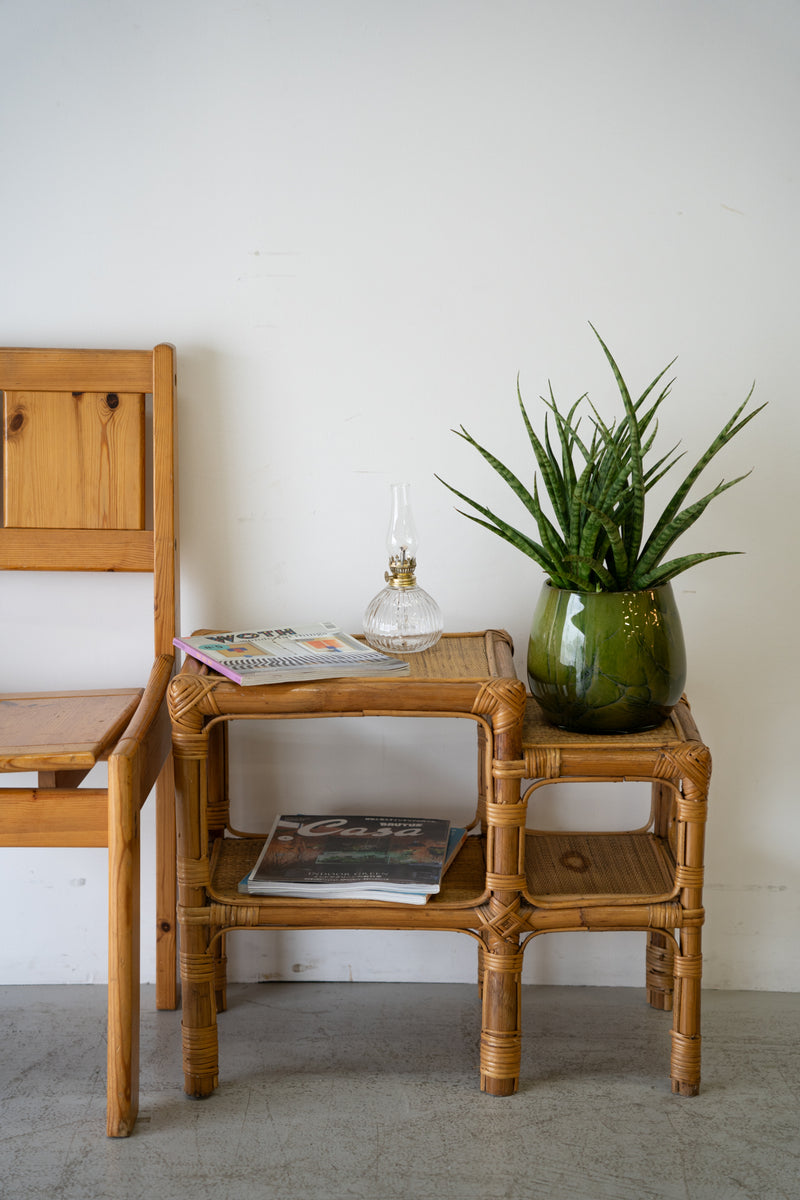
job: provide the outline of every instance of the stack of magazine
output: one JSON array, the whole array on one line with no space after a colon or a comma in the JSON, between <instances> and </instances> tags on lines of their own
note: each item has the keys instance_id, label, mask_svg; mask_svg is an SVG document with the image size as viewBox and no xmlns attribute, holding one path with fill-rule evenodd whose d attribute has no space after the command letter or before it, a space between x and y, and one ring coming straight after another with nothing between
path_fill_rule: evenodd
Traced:
<instances>
[{"instance_id":1,"label":"stack of magazine","mask_svg":"<svg viewBox=\"0 0 800 1200\"><path fill-rule=\"evenodd\" d=\"M333 622L323 621L312 624L227 633L206 633L174 638L174 645L188 654L241 685L256 685L350 676L409 674L409 663L380 652L345 633Z\"/></svg>"},{"instance_id":2,"label":"stack of magazine","mask_svg":"<svg viewBox=\"0 0 800 1200\"><path fill-rule=\"evenodd\" d=\"M432 818L357 816L279 815L253 869L239 884L239 892L255 895L329 899L358 899L423 904L440 890L441 879L467 834L464 828L452 828L449 821Z\"/></svg>"}]
</instances>

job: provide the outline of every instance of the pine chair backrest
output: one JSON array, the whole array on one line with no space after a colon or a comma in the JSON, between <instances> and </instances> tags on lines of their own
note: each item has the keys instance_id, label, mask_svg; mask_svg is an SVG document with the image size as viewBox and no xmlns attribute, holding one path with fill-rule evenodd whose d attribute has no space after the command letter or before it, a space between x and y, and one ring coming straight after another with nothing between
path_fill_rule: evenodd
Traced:
<instances>
[{"instance_id":1,"label":"pine chair backrest","mask_svg":"<svg viewBox=\"0 0 800 1200\"><path fill-rule=\"evenodd\" d=\"M2 506L0 513L0 569L56 571L120 571L154 573L154 654L172 654L176 607L176 558L174 461L175 351L164 343L151 351L34 349L0 349L0 387L3 409ZM152 396L152 409L147 408L146 396Z\"/></svg>"}]
</instances>

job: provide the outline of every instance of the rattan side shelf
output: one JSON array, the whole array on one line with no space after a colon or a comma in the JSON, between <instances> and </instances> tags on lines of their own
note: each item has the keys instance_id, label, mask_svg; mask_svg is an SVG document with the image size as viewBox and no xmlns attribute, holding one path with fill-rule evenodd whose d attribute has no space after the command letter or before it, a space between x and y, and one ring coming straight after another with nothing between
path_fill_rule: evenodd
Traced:
<instances>
[{"instance_id":1,"label":"rattan side shelf","mask_svg":"<svg viewBox=\"0 0 800 1200\"><path fill-rule=\"evenodd\" d=\"M507 929L522 938L520 955L533 937L549 931L588 930L638 930L647 932L646 981L648 1000L653 1007L673 1011L671 1070L672 1092L695 1096L700 1085L700 1015L702 898L704 841L711 756L701 739L685 696L665 723L652 731L623 735L585 735L557 730L545 720L538 706L529 697L523 727L524 776L532 781L522 799L528 807L539 789L560 782L642 781L651 783L650 822L637 830L581 833L527 828L519 847L520 871L525 876L518 910Z\"/></svg>"},{"instance_id":2,"label":"rattan side shelf","mask_svg":"<svg viewBox=\"0 0 800 1200\"><path fill-rule=\"evenodd\" d=\"M462 931L478 942L482 1013L480 1065L481 1088L494 1095L508 1095L518 1087L520 1063L519 1007L521 960L518 937L504 928L505 914L519 904L525 878L519 867L520 826L525 816L518 794L524 770L521 741L526 689L514 674L511 640L506 633L493 631L445 635L431 651L409 656L410 676L323 680L290 685L240 687L189 659L170 685L169 702L173 732L178 820L178 866L185 1091L196 1096L208 1095L218 1084L217 1012L225 1008L224 945L226 936L237 929L424 929ZM442 891L425 905L255 897L239 894L238 883L253 861L264 839L236 837L230 827L227 781L227 723L234 721L366 716L463 718L476 722L478 787L475 820L480 836L470 836L446 876Z\"/></svg>"}]
</instances>

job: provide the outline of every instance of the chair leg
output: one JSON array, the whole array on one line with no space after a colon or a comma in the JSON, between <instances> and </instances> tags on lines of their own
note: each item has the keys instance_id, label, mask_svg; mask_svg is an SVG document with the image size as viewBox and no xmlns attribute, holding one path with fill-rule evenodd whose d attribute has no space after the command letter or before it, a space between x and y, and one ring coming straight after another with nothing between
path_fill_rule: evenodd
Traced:
<instances>
[{"instance_id":1,"label":"chair leg","mask_svg":"<svg viewBox=\"0 0 800 1200\"><path fill-rule=\"evenodd\" d=\"M155 797L156 807L156 1009L161 1010L173 1010L178 1007L179 997L177 966L177 929L176 916L177 894L176 865L176 829L173 760L170 754L157 780Z\"/></svg>"},{"instance_id":2,"label":"chair leg","mask_svg":"<svg viewBox=\"0 0 800 1200\"><path fill-rule=\"evenodd\" d=\"M481 1068L481 1089L491 1095L502 1096L513 1094L518 1088L521 1063L521 980L523 956L518 947L498 940L480 955L483 970L482 995Z\"/></svg>"},{"instance_id":3,"label":"chair leg","mask_svg":"<svg viewBox=\"0 0 800 1200\"><path fill-rule=\"evenodd\" d=\"M125 1137L132 1132L138 1111L139 1097L140 949L140 847L138 806L135 802L129 761L113 759L109 760L108 801L109 823L109 955L107 1077L107 1134L111 1137Z\"/></svg>"}]
</instances>

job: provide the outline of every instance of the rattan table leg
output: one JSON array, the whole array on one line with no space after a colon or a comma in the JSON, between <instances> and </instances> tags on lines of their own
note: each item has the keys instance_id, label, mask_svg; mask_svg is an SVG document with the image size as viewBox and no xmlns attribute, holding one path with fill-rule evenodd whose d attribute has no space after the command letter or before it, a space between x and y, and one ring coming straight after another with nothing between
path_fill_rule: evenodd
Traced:
<instances>
[{"instance_id":1,"label":"rattan table leg","mask_svg":"<svg viewBox=\"0 0 800 1200\"><path fill-rule=\"evenodd\" d=\"M491 1095L502 1096L513 1094L518 1089L521 1063L521 992L522 954L517 944L508 940L492 939L494 943L481 954L483 973L482 996L482 1024L480 1057L481 1089Z\"/></svg>"},{"instance_id":2,"label":"rattan table leg","mask_svg":"<svg viewBox=\"0 0 800 1200\"><path fill-rule=\"evenodd\" d=\"M662 1011L673 1011L674 979L674 951L671 938L655 930L649 933L646 954L646 983L648 1003L655 1009Z\"/></svg>"},{"instance_id":3,"label":"rattan table leg","mask_svg":"<svg viewBox=\"0 0 800 1200\"><path fill-rule=\"evenodd\" d=\"M671 938L655 930L648 934L646 953L646 983L648 1004L659 1011L672 1011L674 986L673 971L674 947ZM675 800L675 788L665 781L657 780L652 783L653 833L658 837L667 839Z\"/></svg>"},{"instance_id":4,"label":"rattan table leg","mask_svg":"<svg viewBox=\"0 0 800 1200\"><path fill-rule=\"evenodd\" d=\"M676 955L674 963L676 988L672 1035L671 1078L672 1092L683 1096L698 1095L700 1084L701 1052L700 1019L702 957L700 951L700 929L684 929L682 933L682 944L681 953Z\"/></svg>"},{"instance_id":5,"label":"rattan table leg","mask_svg":"<svg viewBox=\"0 0 800 1200\"><path fill-rule=\"evenodd\" d=\"M218 1083L218 1050L215 995L216 977L210 913L205 890L208 879L207 838L202 813L208 786L207 765L207 739L188 736L183 744L174 736L174 752L177 810L180 957L184 1085L186 1093L199 1097L210 1095Z\"/></svg>"},{"instance_id":6,"label":"rattan table leg","mask_svg":"<svg viewBox=\"0 0 800 1200\"><path fill-rule=\"evenodd\" d=\"M208 731L207 788L206 814L211 838L224 836L230 822L230 810L228 792L228 726L225 721L214 726ZM214 943L215 983L216 1013L224 1012L227 1007L227 963L225 934L221 934Z\"/></svg>"},{"instance_id":7,"label":"rattan table leg","mask_svg":"<svg viewBox=\"0 0 800 1200\"><path fill-rule=\"evenodd\" d=\"M682 776L682 793L677 802L678 820L684 822L684 864L677 869L682 883L681 902L683 926L680 935L680 951L674 958L675 995L673 1017L671 1069L672 1092L684 1096L693 1096L699 1093L701 1057L700 1019L702 964L702 926L704 918L702 903L703 858L708 787L711 763L707 747L697 747Z\"/></svg>"},{"instance_id":8,"label":"rattan table leg","mask_svg":"<svg viewBox=\"0 0 800 1200\"><path fill-rule=\"evenodd\" d=\"M479 998L483 1000L484 978L484 974L485 970L484 959L486 951L482 943L478 943L478 958L477 981Z\"/></svg>"},{"instance_id":9,"label":"rattan table leg","mask_svg":"<svg viewBox=\"0 0 800 1200\"><path fill-rule=\"evenodd\" d=\"M492 753L491 772L492 793L485 800L487 837L490 845L487 855L487 884L494 892L489 902L490 920L499 922L502 933L490 927L484 931L484 948L479 959L482 969L482 1023L480 1060L481 1088L490 1095L504 1096L513 1094L518 1089L521 1063L521 1028L520 1023L522 958L516 926L502 928L510 908L518 908L520 884L524 882L521 872L525 809L520 803L520 782L524 775L521 734L526 692L520 681L501 680L486 689L494 704L491 708L494 745L482 747L482 754Z\"/></svg>"},{"instance_id":10,"label":"rattan table leg","mask_svg":"<svg viewBox=\"0 0 800 1200\"><path fill-rule=\"evenodd\" d=\"M190 941L195 945L180 954L183 1003L182 1039L185 1088L186 1093L198 1097L209 1096L218 1084L218 1042L215 998L215 963L213 954L202 946L204 927L191 929Z\"/></svg>"},{"instance_id":11,"label":"rattan table leg","mask_svg":"<svg viewBox=\"0 0 800 1200\"><path fill-rule=\"evenodd\" d=\"M215 942L213 951L214 973L215 1004L217 1013L225 1012L227 1008L227 969L226 938L225 934L220 934Z\"/></svg>"}]
</instances>

